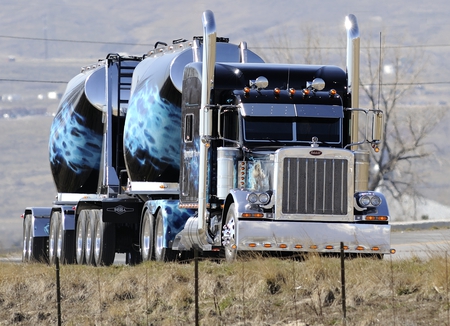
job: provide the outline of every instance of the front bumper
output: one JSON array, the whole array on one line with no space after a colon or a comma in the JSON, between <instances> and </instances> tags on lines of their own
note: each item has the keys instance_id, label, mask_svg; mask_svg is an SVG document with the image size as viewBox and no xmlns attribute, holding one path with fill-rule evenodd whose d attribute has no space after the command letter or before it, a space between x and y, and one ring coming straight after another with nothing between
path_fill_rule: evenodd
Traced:
<instances>
[{"instance_id":1,"label":"front bumper","mask_svg":"<svg viewBox=\"0 0 450 326\"><path fill-rule=\"evenodd\" d=\"M340 244L343 242L345 253L374 254L387 254L391 252L390 243L390 225L386 224L368 224L346 223L315 222L283 221L242 220L238 221L235 235L237 250L250 251L278 251L301 252L334 253L340 252L341 248Z\"/></svg>"}]
</instances>

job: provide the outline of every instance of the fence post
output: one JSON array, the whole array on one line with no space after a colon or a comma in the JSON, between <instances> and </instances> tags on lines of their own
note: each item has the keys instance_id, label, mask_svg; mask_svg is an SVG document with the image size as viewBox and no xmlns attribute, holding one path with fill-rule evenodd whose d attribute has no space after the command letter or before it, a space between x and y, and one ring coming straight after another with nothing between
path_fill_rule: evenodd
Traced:
<instances>
[{"instance_id":1,"label":"fence post","mask_svg":"<svg viewBox=\"0 0 450 326\"><path fill-rule=\"evenodd\" d=\"M199 293L198 274L198 252L197 248L194 248L194 257L195 275L194 279L195 283L195 325L198 326L199 324L199 297L198 299Z\"/></svg>"},{"instance_id":2,"label":"fence post","mask_svg":"<svg viewBox=\"0 0 450 326\"><path fill-rule=\"evenodd\" d=\"M341 278L342 296L342 300L343 320L343 325L346 325L346 294L345 289L346 291L345 282L345 277L344 248L344 243L340 241L340 248L341 268Z\"/></svg>"},{"instance_id":3,"label":"fence post","mask_svg":"<svg viewBox=\"0 0 450 326\"><path fill-rule=\"evenodd\" d=\"M61 302L60 283L60 272L59 261L59 257L56 257L55 264L56 262L56 280L57 300L57 306L58 322L58 326L61 326L62 323L61 318Z\"/></svg>"},{"instance_id":4,"label":"fence post","mask_svg":"<svg viewBox=\"0 0 450 326\"><path fill-rule=\"evenodd\" d=\"M445 251L445 257L446 275L446 285L447 303L447 325L450 325L450 315L449 298L449 287L448 262L448 251Z\"/></svg>"}]
</instances>

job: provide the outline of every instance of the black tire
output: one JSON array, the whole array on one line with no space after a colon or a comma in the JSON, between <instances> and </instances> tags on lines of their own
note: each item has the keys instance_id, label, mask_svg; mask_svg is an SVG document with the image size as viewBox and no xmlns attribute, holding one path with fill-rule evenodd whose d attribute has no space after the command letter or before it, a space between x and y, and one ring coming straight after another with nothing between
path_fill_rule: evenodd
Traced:
<instances>
[{"instance_id":1,"label":"black tire","mask_svg":"<svg viewBox=\"0 0 450 326\"><path fill-rule=\"evenodd\" d=\"M30 229L30 244L29 261L36 262L48 263L48 257L47 248L48 238L46 237L32 237L31 233L33 232Z\"/></svg>"},{"instance_id":2,"label":"black tire","mask_svg":"<svg viewBox=\"0 0 450 326\"><path fill-rule=\"evenodd\" d=\"M76 225L75 238L75 257L77 264L82 265L82 264L86 264L85 255L86 230L86 224L87 212L83 209L79 214Z\"/></svg>"},{"instance_id":3,"label":"black tire","mask_svg":"<svg viewBox=\"0 0 450 326\"><path fill-rule=\"evenodd\" d=\"M136 251L132 251L127 253L126 254L126 264L132 266L136 265L142 262L142 258L140 252Z\"/></svg>"},{"instance_id":4,"label":"black tire","mask_svg":"<svg viewBox=\"0 0 450 326\"><path fill-rule=\"evenodd\" d=\"M59 255L60 251L60 248L58 248L58 240L57 242L61 216L60 212L56 211L54 211L51 215L50 221L49 238L49 245L48 249L49 259L49 263L53 265L56 263L56 259Z\"/></svg>"},{"instance_id":5,"label":"black tire","mask_svg":"<svg viewBox=\"0 0 450 326\"><path fill-rule=\"evenodd\" d=\"M59 212L59 221L58 225L59 227L57 233L57 242L56 248L57 248L56 252L58 257L59 257L60 263L65 264L73 264L75 260L75 251L74 234L74 230L64 230L63 220L62 222L61 214Z\"/></svg>"},{"instance_id":6,"label":"black tire","mask_svg":"<svg viewBox=\"0 0 450 326\"><path fill-rule=\"evenodd\" d=\"M226 242L224 245L224 250L225 258L227 262L231 262L235 261L238 255L236 245L236 227L237 219L235 209L235 205L233 202L229 207L226 217L224 227L222 232L223 238Z\"/></svg>"},{"instance_id":7,"label":"black tire","mask_svg":"<svg viewBox=\"0 0 450 326\"><path fill-rule=\"evenodd\" d=\"M154 248L155 261L165 261L163 262L176 261L177 253L170 248L164 247L164 236L163 217L161 209L157 213L155 224Z\"/></svg>"},{"instance_id":8,"label":"black tire","mask_svg":"<svg viewBox=\"0 0 450 326\"><path fill-rule=\"evenodd\" d=\"M27 246L26 261L31 262L39 262L48 263L48 254L47 249L48 241L48 237L33 237L33 227L34 227L32 218L32 214L27 214L26 217L27 221L28 233L27 238L28 242Z\"/></svg>"},{"instance_id":9,"label":"black tire","mask_svg":"<svg viewBox=\"0 0 450 326\"><path fill-rule=\"evenodd\" d=\"M95 210L95 231L94 229L95 239L93 249L94 260L96 266L109 266L113 264L115 256L115 237L116 239L115 224L107 222L103 222L102 217L102 210Z\"/></svg>"},{"instance_id":10,"label":"black tire","mask_svg":"<svg viewBox=\"0 0 450 326\"><path fill-rule=\"evenodd\" d=\"M95 233L95 215L96 215L94 210L87 210L86 224L86 228L85 247L85 256L86 264L89 265L94 265L95 267L94 251Z\"/></svg>"},{"instance_id":11,"label":"black tire","mask_svg":"<svg viewBox=\"0 0 450 326\"><path fill-rule=\"evenodd\" d=\"M155 234L155 219L153 215L147 210L144 214L142 224L140 238L141 255L142 261L149 261L155 259L154 250L154 246L155 242L154 238Z\"/></svg>"},{"instance_id":12,"label":"black tire","mask_svg":"<svg viewBox=\"0 0 450 326\"><path fill-rule=\"evenodd\" d=\"M22 258L22 262L28 262L29 260L29 245L30 239L31 219L31 215L27 214L24 218L23 223L23 243Z\"/></svg>"}]
</instances>

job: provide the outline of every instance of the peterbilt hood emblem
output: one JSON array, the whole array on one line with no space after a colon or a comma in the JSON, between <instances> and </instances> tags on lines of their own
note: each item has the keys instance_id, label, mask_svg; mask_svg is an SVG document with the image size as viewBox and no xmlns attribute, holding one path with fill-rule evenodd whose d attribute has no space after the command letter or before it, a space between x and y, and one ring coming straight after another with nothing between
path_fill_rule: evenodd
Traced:
<instances>
[{"instance_id":1,"label":"peterbilt hood emblem","mask_svg":"<svg viewBox=\"0 0 450 326\"><path fill-rule=\"evenodd\" d=\"M119 215L121 215L125 213L132 212L135 210L132 208L128 208L121 205L118 206L109 208L107 208L108 213L109 212L113 212Z\"/></svg>"},{"instance_id":2,"label":"peterbilt hood emblem","mask_svg":"<svg viewBox=\"0 0 450 326\"><path fill-rule=\"evenodd\" d=\"M318 150L311 150L309 153L314 156L317 156L322 155L322 151Z\"/></svg>"}]
</instances>

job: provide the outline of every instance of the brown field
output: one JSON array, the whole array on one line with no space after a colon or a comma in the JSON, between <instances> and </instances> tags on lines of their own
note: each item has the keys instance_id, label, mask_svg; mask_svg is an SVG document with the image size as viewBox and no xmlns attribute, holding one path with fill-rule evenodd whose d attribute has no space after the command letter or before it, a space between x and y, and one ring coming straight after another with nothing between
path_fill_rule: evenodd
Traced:
<instances>
[{"instance_id":1,"label":"brown field","mask_svg":"<svg viewBox=\"0 0 450 326\"><path fill-rule=\"evenodd\" d=\"M201 261L198 268L199 282L198 291L199 325L344 325L342 295L340 259L311 256L303 261L290 259L262 258L238 261L234 263L220 263L209 261ZM195 262L185 264L148 262L134 267L119 265L110 267L60 266L61 317L63 325L195 325ZM346 325L449 325L450 318L448 261L446 257L435 257L424 260L414 258L402 261L362 259L345 260ZM57 297L56 267L44 264L2 263L0 277L0 325L39 325L58 324Z\"/></svg>"}]
</instances>

